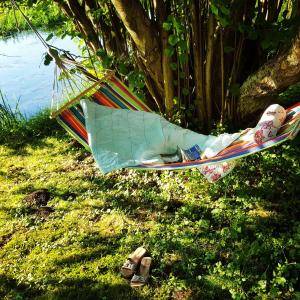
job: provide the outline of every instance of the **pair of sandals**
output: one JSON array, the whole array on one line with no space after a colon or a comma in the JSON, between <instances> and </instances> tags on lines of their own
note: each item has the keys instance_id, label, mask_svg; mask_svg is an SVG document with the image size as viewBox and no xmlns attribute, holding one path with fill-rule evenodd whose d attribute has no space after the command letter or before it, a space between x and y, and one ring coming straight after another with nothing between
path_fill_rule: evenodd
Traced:
<instances>
[{"instance_id":1,"label":"pair of sandals","mask_svg":"<svg viewBox=\"0 0 300 300\"><path fill-rule=\"evenodd\" d=\"M130 282L130 286L135 288L136 287L141 287L145 285L149 277L150 268L151 262L152 261L151 257L147 257L146 254L147 252L145 248L141 247L138 247L134 252L130 254L128 258L121 268L121 272L124 277L128 278L132 277Z\"/></svg>"}]
</instances>

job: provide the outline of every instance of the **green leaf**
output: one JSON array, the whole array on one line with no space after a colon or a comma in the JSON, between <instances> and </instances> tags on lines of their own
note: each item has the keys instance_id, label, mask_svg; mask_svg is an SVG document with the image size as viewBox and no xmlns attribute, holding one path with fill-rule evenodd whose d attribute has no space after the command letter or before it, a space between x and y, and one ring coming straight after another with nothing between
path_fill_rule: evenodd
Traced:
<instances>
[{"instance_id":1,"label":"green leaf","mask_svg":"<svg viewBox=\"0 0 300 300\"><path fill-rule=\"evenodd\" d=\"M258 33L254 30L250 30L249 35L248 33L248 38L251 40L256 40L258 37Z\"/></svg>"},{"instance_id":2,"label":"green leaf","mask_svg":"<svg viewBox=\"0 0 300 300\"><path fill-rule=\"evenodd\" d=\"M266 39L261 41L261 45L262 49L266 50L267 49L271 47L272 46L272 42L270 40Z\"/></svg>"},{"instance_id":3,"label":"green leaf","mask_svg":"<svg viewBox=\"0 0 300 300\"><path fill-rule=\"evenodd\" d=\"M224 28L230 24L228 20L226 18L220 17L219 18L219 22L223 28Z\"/></svg>"},{"instance_id":4,"label":"green leaf","mask_svg":"<svg viewBox=\"0 0 300 300\"><path fill-rule=\"evenodd\" d=\"M243 33L247 31L247 26L246 25L241 23L240 25L239 23L238 30L242 33Z\"/></svg>"},{"instance_id":5,"label":"green leaf","mask_svg":"<svg viewBox=\"0 0 300 300\"><path fill-rule=\"evenodd\" d=\"M128 74L128 69L124 63L120 63L118 67L118 70L121 74L126 75Z\"/></svg>"},{"instance_id":6,"label":"green leaf","mask_svg":"<svg viewBox=\"0 0 300 300\"><path fill-rule=\"evenodd\" d=\"M211 4L211 9L212 13L216 16L218 16L218 7L213 4Z\"/></svg>"},{"instance_id":7,"label":"green leaf","mask_svg":"<svg viewBox=\"0 0 300 300\"><path fill-rule=\"evenodd\" d=\"M185 63L188 61L188 55L183 53L184 54L180 54L179 57L179 59L180 63L184 64Z\"/></svg>"},{"instance_id":8,"label":"green leaf","mask_svg":"<svg viewBox=\"0 0 300 300\"><path fill-rule=\"evenodd\" d=\"M44 65L46 65L46 66L50 64L53 59L48 53L45 55L44 61Z\"/></svg>"},{"instance_id":9,"label":"green leaf","mask_svg":"<svg viewBox=\"0 0 300 300\"><path fill-rule=\"evenodd\" d=\"M107 54L105 50L101 49L99 49L98 51L97 49L96 55L102 58L105 58L103 57L107 56Z\"/></svg>"},{"instance_id":10,"label":"green leaf","mask_svg":"<svg viewBox=\"0 0 300 300\"><path fill-rule=\"evenodd\" d=\"M136 87L140 89L144 88L145 85L144 82L139 80L139 81L136 82Z\"/></svg>"},{"instance_id":11,"label":"green leaf","mask_svg":"<svg viewBox=\"0 0 300 300\"><path fill-rule=\"evenodd\" d=\"M168 22L164 22L163 25L163 29L167 31L171 30L172 26L172 23Z\"/></svg>"},{"instance_id":12,"label":"green leaf","mask_svg":"<svg viewBox=\"0 0 300 300\"><path fill-rule=\"evenodd\" d=\"M182 90L182 94L185 96L189 95L189 90L188 89L184 87Z\"/></svg>"},{"instance_id":13,"label":"green leaf","mask_svg":"<svg viewBox=\"0 0 300 300\"><path fill-rule=\"evenodd\" d=\"M165 49L164 52L165 55L171 57L174 53L174 48L173 47L169 47Z\"/></svg>"},{"instance_id":14,"label":"green leaf","mask_svg":"<svg viewBox=\"0 0 300 300\"><path fill-rule=\"evenodd\" d=\"M46 41L52 40L51 39L53 38L54 34L52 33L51 33L47 36Z\"/></svg>"},{"instance_id":15,"label":"green leaf","mask_svg":"<svg viewBox=\"0 0 300 300\"><path fill-rule=\"evenodd\" d=\"M104 68L108 68L111 67L113 59L111 58L113 57L111 57L107 55L107 56L102 59L102 64Z\"/></svg>"},{"instance_id":16,"label":"green leaf","mask_svg":"<svg viewBox=\"0 0 300 300\"><path fill-rule=\"evenodd\" d=\"M177 63L171 63L170 66L172 70L177 70L177 66L178 68Z\"/></svg>"},{"instance_id":17,"label":"green leaf","mask_svg":"<svg viewBox=\"0 0 300 300\"><path fill-rule=\"evenodd\" d=\"M234 48L230 46L225 46L224 48L224 52L227 53L233 52L234 50Z\"/></svg>"},{"instance_id":18,"label":"green leaf","mask_svg":"<svg viewBox=\"0 0 300 300\"><path fill-rule=\"evenodd\" d=\"M177 35L173 34L168 37L168 41L170 45L174 46L178 43L179 39L179 37Z\"/></svg>"},{"instance_id":19,"label":"green leaf","mask_svg":"<svg viewBox=\"0 0 300 300\"><path fill-rule=\"evenodd\" d=\"M283 285L282 286L286 283L286 279L283 277L276 277L274 281L279 285Z\"/></svg>"},{"instance_id":20,"label":"green leaf","mask_svg":"<svg viewBox=\"0 0 300 300\"><path fill-rule=\"evenodd\" d=\"M178 46L182 51L186 51L187 49L187 42L182 40L181 39L178 43Z\"/></svg>"},{"instance_id":21,"label":"green leaf","mask_svg":"<svg viewBox=\"0 0 300 300\"><path fill-rule=\"evenodd\" d=\"M180 23L182 22L178 22L178 21L175 17L171 20L173 21L173 26L176 30L178 34L179 33L182 32L183 28L182 24Z\"/></svg>"},{"instance_id":22,"label":"green leaf","mask_svg":"<svg viewBox=\"0 0 300 300\"><path fill-rule=\"evenodd\" d=\"M185 72L180 72L179 74L179 78L184 79L185 77Z\"/></svg>"},{"instance_id":23,"label":"green leaf","mask_svg":"<svg viewBox=\"0 0 300 300\"><path fill-rule=\"evenodd\" d=\"M229 88L230 93L234 96L238 96L240 92L240 88L239 84L235 83L236 84L232 84Z\"/></svg>"},{"instance_id":24,"label":"green leaf","mask_svg":"<svg viewBox=\"0 0 300 300\"><path fill-rule=\"evenodd\" d=\"M221 11L224 15L229 16L230 14L230 10L224 6L222 5L221 4L220 9Z\"/></svg>"}]
</instances>

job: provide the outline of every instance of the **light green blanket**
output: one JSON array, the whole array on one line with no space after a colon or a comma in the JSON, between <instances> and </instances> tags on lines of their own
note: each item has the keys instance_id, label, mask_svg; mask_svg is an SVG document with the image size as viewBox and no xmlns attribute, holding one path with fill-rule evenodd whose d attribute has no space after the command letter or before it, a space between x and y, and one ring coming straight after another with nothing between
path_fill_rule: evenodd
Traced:
<instances>
[{"instance_id":1,"label":"light green blanket","mask_svg":"<svg viewBox=\"0 0 300 300\"><path fill-rule=\"evenodd\" d=\"M150 163L164 163L161 155L170 155L177 151L178 147L185 149L198 145L203 153L206 157L212 157L225 148L241 135L239 133L231 134L224 134L217 136L199 134L188 129L184 129L169 122L157 114L143 111L133 111L125 109L116 109L110 108L96 104L88 100L82 100L81 103L84 111L89 143L92 153L102 173L106 173L121 168Z\"/></svg>"}]
</instances>

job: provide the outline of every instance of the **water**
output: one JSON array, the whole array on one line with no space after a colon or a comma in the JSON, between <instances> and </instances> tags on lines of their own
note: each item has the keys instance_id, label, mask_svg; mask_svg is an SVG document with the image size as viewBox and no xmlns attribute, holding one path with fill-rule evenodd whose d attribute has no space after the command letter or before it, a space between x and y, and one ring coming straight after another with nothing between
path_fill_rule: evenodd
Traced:
<instances>
[{"instance_id":1,"label":"water","mask_svg":"<svg viewBox=\"0 0 300 300\"><path fill-rule=\"evenodd\" d=\"M54 78L54 65L53 61L48 67L43 64L43 57L46 51L44 47L34 34L30 32L26 32L4 40L0 40L0 89L7 99L12 108L14 108L19 99L19 110L28 117L32 116L42 109L50 106L51 102L53 80ZM69 38L67 37L62 40L55 38L48 42L55 46L70 51L71 53L80 54L77 45ZM45 32L42 37L48 37Z\"/></svg>"}]
</instances>

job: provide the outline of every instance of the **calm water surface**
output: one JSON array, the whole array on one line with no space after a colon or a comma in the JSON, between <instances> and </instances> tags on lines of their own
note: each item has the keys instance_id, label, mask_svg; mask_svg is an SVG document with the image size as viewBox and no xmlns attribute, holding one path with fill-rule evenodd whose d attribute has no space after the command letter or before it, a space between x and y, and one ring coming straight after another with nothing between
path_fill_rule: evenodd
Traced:
<instances>
[{"instance_id":1,"label":"calm water surface","mask_svg":"<svg viewBox=\"0 0 300 300\"><path fill-rule=\"evenodd\" d=\"M46 51L44 47L33 33L27 32L5 40L0 40L0 89L7 99L12 108L15 108L17 102L19 99L19 108L25 115L29 117L35 114L42 109L50 106L51 102L52 89L54 74L54 65L53 61L49 66L44 66L43 61L43 56ZM76 54L79 53L78 48L74 41L67 37L62 40L55 38L48 42L57 47L62 48ZM42 36L47 37L46 32Z\"/></svg>"}]
</instances>

